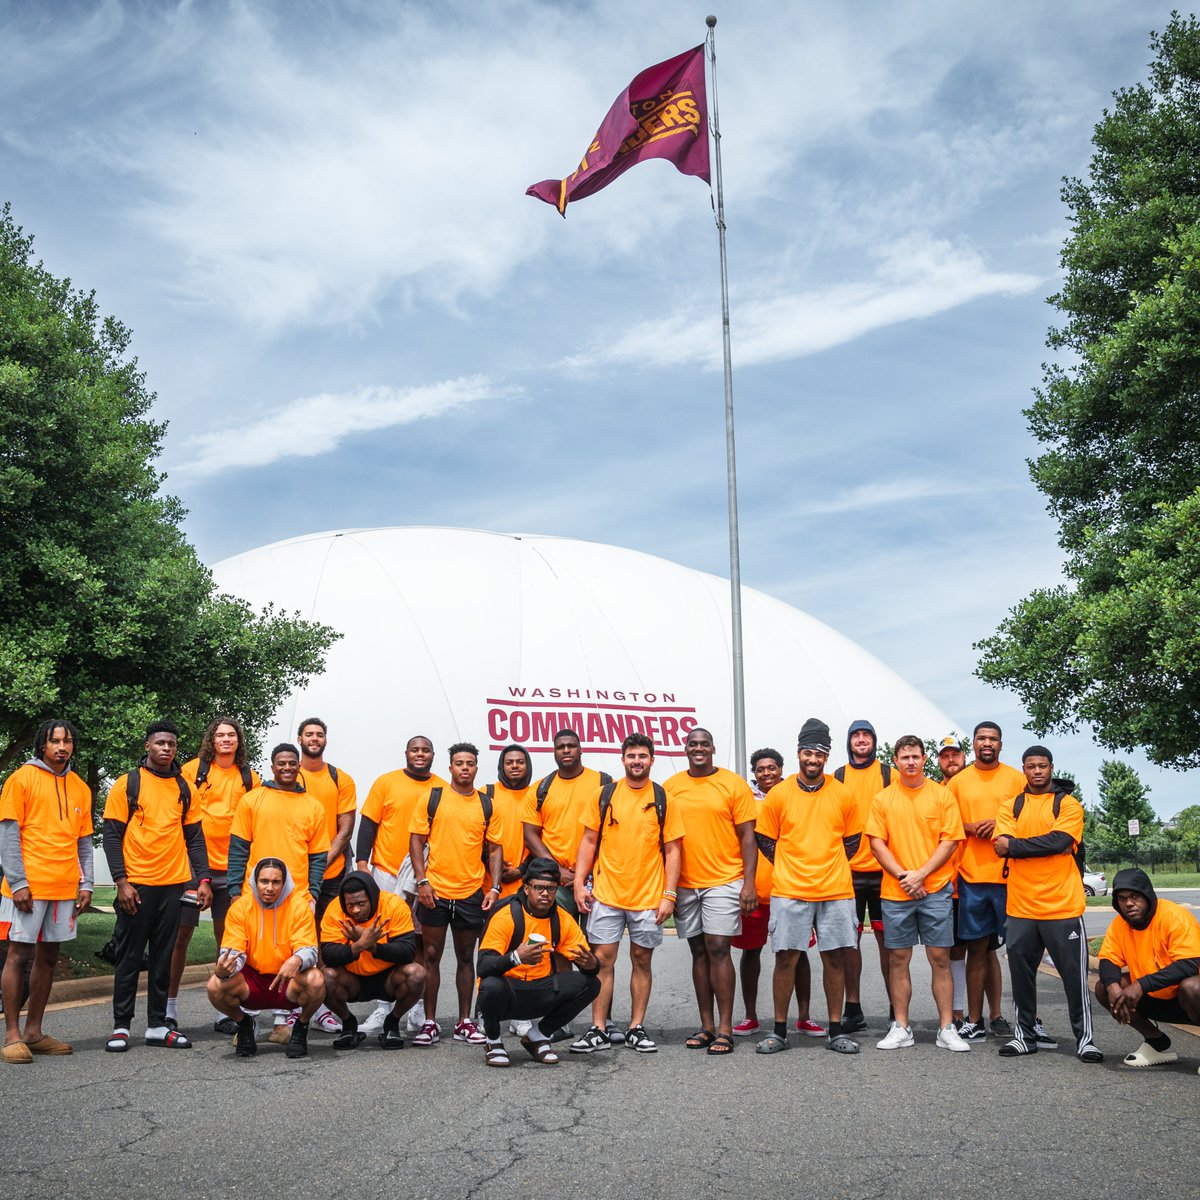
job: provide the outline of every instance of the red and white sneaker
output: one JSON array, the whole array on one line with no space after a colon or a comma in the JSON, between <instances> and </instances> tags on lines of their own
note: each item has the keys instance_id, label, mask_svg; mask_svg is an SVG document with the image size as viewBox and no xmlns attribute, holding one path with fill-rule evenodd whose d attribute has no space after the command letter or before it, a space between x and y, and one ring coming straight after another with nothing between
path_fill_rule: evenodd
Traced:
<instances>
[{"instance_id":1,"label":"red and white sneaker","mask_svg":"<svg viewBox=\"0 0 1200 1200\"><path fill-rule=\"evenodd\" d=\"M412 1039L412 1045L424 1047L431 1046L440 1042L440 1027L436 1021L427 1020Z\"/></svg>"},{"instance_id":2,"label":"red and white sneaker","mask_svg":"<svg viewBox=\"0 0 1200 1200\"><path fill-rule=\"evenodd\" d=\"M814 1037L824 1037L827 1032L825 1027L809 1019L804 1020L797 1020L795 1027L797 1031L807 1036Z\"/></svg>"},{"instance_id":3,"label":"red and white sneaker","mask_svg":"<svg viewBox=\"0 0 1200 1200\"><path fill-rule=\"evenodd\" d=\"M760 1031L760 1024L758 1020L745 1019L732 1027L733 1035L741 1037L750 1036Z\"/></svg>"},{"instance_id":4,"label":"red and white sneaker","mask_svg":"<svg viewBox=\"0 0 1200 1200\"><path fill-rule=\"evenodd\" d=\"M485 1034L472 1019L468 1018L460 1021L456 1024L453 1035L453 1039L477 1046L485 1044L487 1040Z\"/></svg>"}]
</instances>

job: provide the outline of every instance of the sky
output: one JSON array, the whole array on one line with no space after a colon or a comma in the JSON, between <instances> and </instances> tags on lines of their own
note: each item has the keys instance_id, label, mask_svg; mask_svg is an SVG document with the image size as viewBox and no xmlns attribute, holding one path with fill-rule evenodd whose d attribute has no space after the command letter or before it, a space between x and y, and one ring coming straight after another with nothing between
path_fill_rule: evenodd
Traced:
<instances>
[{"instance_id":1,"label":"sky","mask_svg":"<svg viewBox=\"0 0 1200 1200\"><path fill-rule=\"evenodd\" d=\"M185 529L205 562L315 530L384 525L448 525L565 536L632 547L727 577L729 571L718 245L710 189L661 161L641 164L561 217L524 189L573 170L611 104L638 71L704 41L706 6L687 1L439 3L46 3L0 0L0 190L51 272L69 277L126 324L167 432L162 460L167 486L189 509ZM1002 723L1010 761L1033 739L1017 699L976 679L974 647L1026 593L1061 579L1056 529L1025 465L1037 451L1022 413L1040 379L1068 214L1058 195L1062 176L1086 173L1092 130L1116 88L1146 79L1150 31L1165 26L1171 3L1108 1L741 3L717 12L717 63L727 231L743 582L807 611L862 644L968 728L985 717ZM1047 739L1093 803L1101 751L1087 729ZM1131 755L1164 818L1196 801L1197 774L1161 771Z\"/></svg>"}]
</instances>

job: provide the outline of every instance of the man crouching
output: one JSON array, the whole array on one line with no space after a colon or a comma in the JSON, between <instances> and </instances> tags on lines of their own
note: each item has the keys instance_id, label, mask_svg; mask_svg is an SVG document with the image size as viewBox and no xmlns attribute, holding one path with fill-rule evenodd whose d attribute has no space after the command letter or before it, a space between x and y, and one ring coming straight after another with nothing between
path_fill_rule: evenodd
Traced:
<instances>
[{"instance_id":1,"label":"man crouching","mask_svg":"<svg viewBox=\"0 0 1200 1200\"><path fill-rule=\"evenodd\" d=\"M353 1049L366 1039L348 1005L351 1001L393 1001L378 1038L383 1049L403 1049L404 1041L399 1028L400 1019L422 997L426 976L425 967L413 961L416 953L414 929L409 905L400 894L381 891L372 874L354 870L342 881L338 898L326 908L321 927L321 948L328 1006L342 1022L342 1032L333 1042L334 1049Z\"/></svg>"},{"instance_id":2,"label":"man crouching","mask_svg":"<svg viewBox=\"0 0 1200 1200\"><path fill-rule=\"evenodd\" d=\"M258 860L252 872L252 885L232 903L226 918L223 941L214 972L206 988L213 1007L236 1022L235 1054L240 1058L256 1055L255 1017L245 1011L301 1008L284 1051L288 1058L306 1057L308 1022L324 999L325 987L321 972L317 967L317 931L307 891L296 892L283 861L269 857Z\"/></svg>"},{"instance_id":3,"label":"man crouching","mask_svg":"<svg viewBox=\"0 0 1200 1200\"><path fill-rule=\"evenodd\" d=\"M567 1025L594 1000L599 991L599 964L574 917L556 902L561 870L555 860L533 857L523 867L523 886L511 898L498 903L481 941L477 964L479 980L478 1004L486 1035L485 1061L488 1066L505 1067L511 1065L500 1035L502 1021L512 1018L533 1021L521 1042L527 1053L542 1065L558 1065L559 1058L552 1048L549 1033Z\"/></svg>"}]
</instances>

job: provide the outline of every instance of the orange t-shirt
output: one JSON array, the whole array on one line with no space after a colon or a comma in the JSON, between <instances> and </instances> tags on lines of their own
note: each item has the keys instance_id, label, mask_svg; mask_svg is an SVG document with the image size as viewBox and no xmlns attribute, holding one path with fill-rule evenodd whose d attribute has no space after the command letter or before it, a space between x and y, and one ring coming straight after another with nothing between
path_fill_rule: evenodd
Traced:
<instances>
[{"instance_id":1,"label":"orange t-shirt","mask_svg":"<svg viewBox=\"0 0 1200 1200\"><path fill-rule=\"evenodd\" d=\"M246 794L236 808L230 836L236 836L250 843L249 868L265 857L275 857L284 862L297 889L307 893L309 874L309 855L327 853L330 841L327 831L324 811L319 802L305 792L288 791L274 786L263 785Z\"/></svg>"},{"instance_id":2,"label":"orange t-shirt","mask_svg":"<svg viewBox=\"0 0 1200 1200\"><path fill-rule=\"evenodd\" d=\"M525 941L532 934L540 934L546 939L547 951L543 956L540 964L524 964L506 971L507 978L529 981L548 977L551 973L551 949L567 957L572 950L589 951L590 947L577 922L569 913L559 908L559 926L560 938L557 944L553 943L550 915L539 919L526 910L524 919ZM513 902L500 905L486 927L479 948L493 950L503 955L507 954L514 931L513 910Z\"/></svg>"},{"instance_id":3,"label":"orange t-shirt","mask_svg":"<svg viewBox=\"0 0 1200 1200\"><path fill-rule=\"evenodd\" d=\"M75 900L81 880L78 840L93 833L91 793L84 781L71 770L61 777L33 763L26 763L12 773L0 793L0 821L13 820L18 824L28 889L35 900ZM0 887L0 894L11 897L10 883L6 874Z\"/></svg>"},{"instance_id":4,"label":"orange t-shirt","mask_svg":"<svg viewBox=\"0 0 1200 1200\"><path fill-rule=\"evenodd\" d=\"M160 777L146 768L137 768L141 771L137 810L130 822L126 773L118 776L107 795L103 818L126 822L123 850L128 882L151 886L164 886L187 882L192 878L182 826L200 823L201 817L196 804L190 803L186 822L183 817L180 791L176 777Z\"/></svg>"},{"instance_id":5,"label":"orange t-shirt","mask_svg":"<svg viewBox=\"0 0 1200 1200\"><path fill-rule=\"evenodd\" d=\"M609 810L606 814L597 859L593 866L593 893L596 899L609 907L630 911L657 909L665 887L665 868L659 846L660 832L651 784L647 782L641 789L632 789L624 779L616 782ZM685 831L679 810L668 795L662 834L664 844L683 837ZM598 793L583 814L583 824L586 829L600 830L599 797Z\"/></svg>"},{"instance_id":6,"label":"orange t-shirt","mask_svg":"<svg viewBox=\"0 0 1200 1200\"><path fill-rule=\"evenodd\" d=\"M225 769L213 761L204 785L196 787L200 764L199 758L194 758L183 765L181 772L191 788L193 812L198 809L202 822L210 868L216 874L224 874L228 868L228 845L233 816L240 799L246 792L240 770L235 764ZM261 786L261 777L251 769L252 788Z\"/></svg>"},{"instance_id":7,"label":"orange t-shirt","mask_svg":"<svg viewBox=\"0 0 1200 1200\"><path fill-rule=\"evenodd\" d=\"M411 833L428 835L429 856L425 873L437 899L465 899L485 887L491 887L489 871L483 861L485 840L503 846L505 835L503 816L493 802L491 822L486 822L480 792L474 791L464 797L447 785L442 790L431 831L427 802L414 806L410 828Z\"/></svg>"},{"instance_id":8,"label":"orange t-shirt","mask_svg":"<svg viewBox=\"0 0 1200 1200\"><path fill-rule=\"evenodd\" d=\"M434 774L423 780L413 779L403 768L387 773L377 779L370 789L360 815L375 822L379 828L371 854L371 864L392 875L397 875L403 862L409 855L409 838L414 810L419 800L422 804L433 786L449 790L449 783Z\"/></svg>"},{"instance_id":9,"label":"orange t-shirt","mask_svg":"<svg viewBox=\"0 0 1200 1200\"><path fill-rule=\"evenodd\" d=\"M597 798L601 785L599 772L585 767L580 775L567 781L558 774L550 786L540 813L537 810L537 789L541 781L530 789L526 799L523 822L532 826L539 835L550 854L564 869L573 870L577 859L578 849L583 831L583 813Z\"/></svg>"},{"instance_id":10,"label":"orange t-shirt","mask_svg":"<svg viewBox=\"0 0 1200 1200\"><path fill-rule=\"evenodd\" d=\"M884 787L882 766L877 758L865 767L859 768L850 763L845 764L843 783L854 795L858 808L860 826L864 828L870 813L874 798ZM871 852L868 839L864 834L857 851L850 861L851 872L881 872L882 868ZM890 774L894 778L898 773L893 767Z\"/></svg>"},{"instance_id":11,"label":"orange t-shirt","mask_svg":"<svg viewBox=\"0 0 1200 1200\"><path fill-rule=\"evenodd\" d=\"M517 868L524 859L526 851L522 817L531 787L512 790L499 781L493 788L493 810L502 817L504 834L501 844L503 861L509 865ZM502 884L501 898L506 897L515 893L521 885L521 880Z\"/></svg>"},{"instance_id":12,"label":"orange t-shirt","mask_svg":"<svg viewBox=\"0 0 1200 1200\"><path fill-rule=\"evenodd\" d=\"M317 947L317 930L307 891L294 889L282 903L270 908L263 908L255 899L252 882L231 904L227 914L222 947L246 954L246 962L252 969L269 978L273 977L285 961L302 947Z\"/></svg>"},{"instance_id":13,"label":"orange t-shirt","mask_svg":"<svg viewBox=\"0 0 1200 1200\"><path fill-rule=\"evenodd\" d=\"M408 903L397 893L381 891L375 913L363 925L377 919L383 930L380 944L396 940L415 931ZM320 932L321 943L350 945L352 939L346 936L340 923L348 919L339 896L325 909ZM348 963L345 968L350 973L361 976L370 976L394 969L396 965L376 956L369 951Z\"/></svg>"},{"instance_id":14,"label":"orange t-shirt","mask_svg":"<svg viewBox=\"0 0 1200 1200\"><path fill-rule=\"evenodd\" d=\"M1082 915L1086 906L1081 875L1073 855L1083 837L1084 813L1080 802L1072 796L1063 796L1058 819L1053 814L1053 794L1026 795L1019 817L1013 818L1014 800L1003 801L996 822L995 836L1030 838L1053 832L1066 832L1072 839L1071 852L1039 857L1008 857L1008 866L1006 911L1009 916L1039 920L1066 919Z\"/></svg>"},{"instance_id":15,"label":"orange t-shirt","mask_svg":"<svg viewBox=\"0 0 1200 1200\"><path fill-rule=\"evenodd\" d=\"M952 777L945 785L955 798L964 824L996 819L1003 801L1011 800L1026 788L1024 773L1002 762L990 771L981 771L977 763L973 763ZM958 868L959 877L970 883L1002 883L1003 862L995 853L990 839L967 835Z\"/></svg>"},{"instance_id":16,"label":"orange t-shirt","mask_svg":"<svg viewBox=\"0 0 1200 1200\"><path fill-rule=\"evenodd\" d=\"M308 793L321 805L325 815L327 835L330 845L337 831L337 819L340 814L357 812L356 787L353 777L338 767L338 779L336 785L326 765L318 772L300 770L299 781ZM345 863L345 854L340 855L326 866L324 879L341 876Z\"/></svg>"},{"instance_id":17,"label":"orange t-shirt","mask_svg":"<svg viewBox=\"0 0 1200 1200\"><path fill-rule=\"evenodd\" d=\"M1119 913L1110 925L1098 955L1099 959L1106 959L1127 972L1132 980L1139 981L1182 959L1200 958L1200 925L1194 916L1180 905L1167 899L1158 898L1154 915L1145 930L1135 930ZM1170 999L1177 995L1178 983L1148 994L1160 999Z\"/></svg>"},{"instance_id":18,"label":"orange t-shirt","mask_svg":"<svg viewBox=\"0 0 1200 1200\"><path fill-rule=\"evenodd\" d=\"M964 834L957 804L946 787L927 779L916 789L906 787L900 773L895 771L891 785L876 796L865 832L867 837L876 837L887 843L889 849L905 870L914 870L923 866L943 841L961 842ZM924 887L931 894L939 891L954 877L953 854L949 861L925 879ZM881 883L881 898L904 901L911 899L892 875L885 869Z\"/></svg>"},{"instance_id":19,"label":"orange t-shirt","mask_svg":"<svg viewBox=\"0 0 1200 1200\"><path fill-rule=\"evenodd\" d=\"M681 867L678 886L696 889L721 886L743 878L744 869L740 842L735 828L737 824L757 821L757 808L751 790L745 780L727 769L718 768L713 774L695 778L685 771L675 774L664 784L669 800L669 807L675 807L682 819L685 834L681 849Z\"/></svg>"},{"instance_id":20,"label":"orange t-shirt","mask_svg":"<svg viewBox=\"0 0 1200 1200\"><path fill-rule=\"evenodd\" d=\"M791 775L772 788L759 808L757 829L764 837L777 840L771 895L813 902L854 898L853 884L843 840L861 832L856 801L851 791L829 774L823 776L823 785L813 793L800 786L797 775Z\"/></svg>"}]
</instances>

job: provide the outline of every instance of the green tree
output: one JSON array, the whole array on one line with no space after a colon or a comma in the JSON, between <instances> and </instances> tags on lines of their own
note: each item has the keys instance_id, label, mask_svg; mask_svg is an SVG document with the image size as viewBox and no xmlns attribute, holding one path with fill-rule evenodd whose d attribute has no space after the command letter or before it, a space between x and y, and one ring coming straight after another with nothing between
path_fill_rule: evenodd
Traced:
<instances>
[{"instance_id":1,"label":"green tree","mask_svg":"<svg viewBox=\"0 0 1200 1200\"><path fill-rule=\"evenodd\" d=\"M1067 584L1038 590L1014 607L995 634L978 643L980 678L1018 693L1038 734L1069 731L1090 722L1100 743L1111 749L1143 748L1154 763L1179 767L1200 765L1200 426L1195 419L1200 383L1200 24L1175 14L1163 34L1153 34L1149 82L1115 92L1115 103L1095 128L1089 178L1065 180L1062 196L1070 211L1071 233L1062 251L1063 287L1050 301L1064 318L1047 340L1060 359L1047 367L1027 418L1044 452L1030 463L1032 477L1059 523Z\"/></svg>"},{"instance_id":2,"label":"green tree","mask_svg":"<svg viewBox=\"0 0 1200 1200\"><path fill-rule=\"evenodd\" d=\"M0 774L27 754L37 724L48 715L66 715L81 729L76 764L94 789L140 755L143 729L153 719L169 715L180 725L183 748L195 749L204 724L218 711L234 712L258 735L289 691L323 669L325 652L340 633L269 609L257 615L242 601L216 593L212 578L182 534L180 502L159 490L163 477L154 467L166 427L147 419L154 398L129 351L130 334L118 321L99 316L93 294L82 293L32 260L32 242L14 222L7 204L0 212Z\"/></svg>"},{"instance_id":3,"label":"green tree","mask_svg":"<svg viewBox=\"0 0 1200 1200\"><path fill-rule=\"evenodd\" d=\"M1134 852L1134 843L1128 832L1128 821L1136 818L1141 824L1141 835L1148 836L1158 829L1159 821L1147 798L1150 790L1141 780L1136 771L1125 762L1113 760L1102 760L1099 773L1099 803L1095 817L1111 844L1127 856Z\"/></svg>"},{"instance_id":4,"label":"green tree","mask_svg":"<svg viewBox=\"0 0 1200 1200\"><path fill-rule=\"evenodd\" d=\"M1185 856L1195 863L1200 871L1200 805L1191 805L1175 816L1173 834L1181 852L1181 856Z\"/></svg>"}]
</instances>

